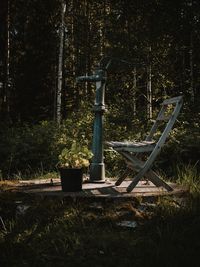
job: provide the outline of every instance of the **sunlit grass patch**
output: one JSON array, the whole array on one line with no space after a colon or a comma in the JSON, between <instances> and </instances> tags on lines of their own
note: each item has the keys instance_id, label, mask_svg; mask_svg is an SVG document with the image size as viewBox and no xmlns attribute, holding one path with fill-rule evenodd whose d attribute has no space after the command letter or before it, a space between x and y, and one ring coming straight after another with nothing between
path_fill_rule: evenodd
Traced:
<instances>
[{"instance_id":1,"label":"sunlit grass patch","mask_svg":"<svg viewBox=\"0 0 200 267\"><path fill-rule=\"evenodd\" d=\"M189 189L191 193L200 193L200 174L198 171L198 166L196 166L200 163L198 162L194 165L190 164L186 165L183 165L177 166L177 175L178 177L177 182L182 183L180 184L185 185L190 188Z\"/></svg>"}]
</instances>

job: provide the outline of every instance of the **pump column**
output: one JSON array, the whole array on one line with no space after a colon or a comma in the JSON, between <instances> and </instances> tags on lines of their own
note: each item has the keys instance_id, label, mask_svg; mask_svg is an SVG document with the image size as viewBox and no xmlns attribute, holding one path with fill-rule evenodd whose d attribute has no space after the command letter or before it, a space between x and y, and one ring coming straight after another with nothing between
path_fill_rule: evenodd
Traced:
<instances>
[{"instance_id":1,"label":"pump column","mask_svg":"<svg viewBox=\"0 0 200 267\"><path fill-rule=\"evenodd\" d=\"M96 69L94 74L97 79L96 84L96 89L95 102L93 110L95 114L94 123L93 134L92 147L93 157L92 162L90 168L90 182L105 182L105 167L104 163L103 142L103 115L105 111L105 105L104 101L105 97L106 73L104 70L100 69Z\"/></svg>"}]
</instances>

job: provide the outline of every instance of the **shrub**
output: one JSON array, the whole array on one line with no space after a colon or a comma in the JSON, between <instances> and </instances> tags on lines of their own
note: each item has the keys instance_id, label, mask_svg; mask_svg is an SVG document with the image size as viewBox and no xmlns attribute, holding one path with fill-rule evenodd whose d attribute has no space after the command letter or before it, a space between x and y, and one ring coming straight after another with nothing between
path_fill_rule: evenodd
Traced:
<instances>
[{"instance_id":1,"label":"shrub","mask_svg":"<svg viewBox=\"0 0 200 267\"><path fill-rule=\"evenodd\" d=\"M90 128L86 126L86 122L80 122L77 120L70 120L68 119L59 127L53 122L44 121L36 125L21 125L9 127L6 125L2 125L0 132L0 169L2 178L13 178L16 174L19 176L28 176L42 171L43 173L55 170L56 163L58 162L58 156L62 149L71 147L73 140L82 140L83 145L89 145L88 139L84 130Z\"/></svg>"},{"instance_id":2,"label":"shrub","mask_svg":"<svg viewBox=\"0 0 200 267\"><path fill-rule=\"evenodd\" d=\"M28 175L37 171L41 170L45 171L51 169L56 161L55 140L56 132L57 130L54 124L49 122L43 122L38 125L32 126L28 125L8 127L4 127L4 131L1 131L0 136L1 136L0 149L0 160L1 158L0 169L2 170L2 174L3 178L8 178L20 173Z\"/></svg>"}]
</instances>

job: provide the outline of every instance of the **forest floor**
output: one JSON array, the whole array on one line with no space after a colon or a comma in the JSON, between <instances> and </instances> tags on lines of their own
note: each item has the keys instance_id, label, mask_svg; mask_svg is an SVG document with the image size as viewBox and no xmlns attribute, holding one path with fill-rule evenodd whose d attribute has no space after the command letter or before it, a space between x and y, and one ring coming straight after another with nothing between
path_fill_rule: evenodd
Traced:
<instances>
[{"instance_id":1,"label":"forest floor","mask_svg":"<svg viewBox=\"0 0 200 267\"><path fill-rule=\"evenodd\" d=\"M101 199L75 198L67 198L37 194L30 194L13 190L17 183L9 182L0 182L0 267L27 266L121 266L199 266L200 237L200 196L199 192L188 193L183 197L165 195L160 197L145 199L139 196L133 199L117 199L105 198Z\"/></svg>"}]
</instances>

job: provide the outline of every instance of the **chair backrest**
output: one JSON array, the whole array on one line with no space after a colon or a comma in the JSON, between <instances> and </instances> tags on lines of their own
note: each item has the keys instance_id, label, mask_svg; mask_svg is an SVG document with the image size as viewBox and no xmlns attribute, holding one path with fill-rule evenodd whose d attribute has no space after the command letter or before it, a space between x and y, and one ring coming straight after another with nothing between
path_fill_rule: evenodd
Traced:
<instances>
[{"instance_id":1,"label":"chair backrest","mask_svg":"<svg viewBox=\"0 0 200 267\"><path fill-rule=\"evenodd\" d=\"M164 130L163 130L157 143L158 148L162 147L172 128L174 124L182 106L183 101L183 97L181 96L177 96L179 97L175 97L168 99L164 100L162 104L160 105L162 106L157 118L150 131L150 132L146 138L146 141L151 141L153 138L158 128L161 123L165 122L165 125Z\"/></svg>"}]
</instances>

